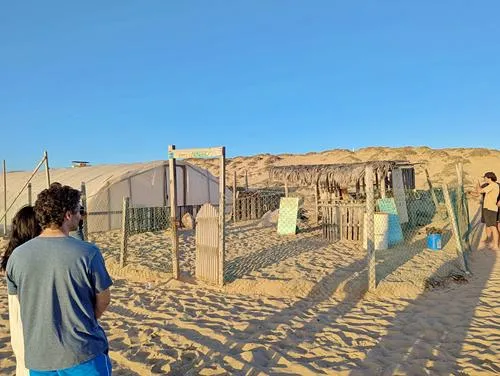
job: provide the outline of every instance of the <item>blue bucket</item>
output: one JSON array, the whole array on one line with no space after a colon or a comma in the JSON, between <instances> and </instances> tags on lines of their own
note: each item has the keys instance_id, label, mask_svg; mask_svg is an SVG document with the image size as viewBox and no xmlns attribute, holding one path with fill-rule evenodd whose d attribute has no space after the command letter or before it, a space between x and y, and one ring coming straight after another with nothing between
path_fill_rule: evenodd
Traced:
<instances>
[{"instance_id":1,"label":"blue bucket","mask_svg":"<svg viewBox=\"0 0 500 376\"><path fill-rule=\"evenodd\" d=\"M442 240L441 242L442 237L441 234L431 234L427 235L427 247L428 249L437 251L442 249Z\"/></svg>"}]
</instances>

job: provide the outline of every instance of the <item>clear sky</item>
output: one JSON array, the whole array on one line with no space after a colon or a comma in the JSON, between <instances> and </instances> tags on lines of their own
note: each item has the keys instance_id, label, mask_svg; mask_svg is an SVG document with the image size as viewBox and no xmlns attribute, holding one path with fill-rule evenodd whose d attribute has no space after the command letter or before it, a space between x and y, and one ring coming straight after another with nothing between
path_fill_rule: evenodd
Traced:
<instances>
[{"instance_id":1,"label":"clear sky","mask_svg":"<svg viewBox=\"0 0 500 376\"><path fill-rule=\"evenodd\" d=\"M33 169L46 149L53 167L69 166L73 159L87 160L94 164L167 159L167 144L176 144L178 148L227 146L228 157L261 153L301 153L337 148L356 149L367 146L426 145L432 147L500 147L500 1L441 0L389 1L282 0L138 1L115 0L97 1L33 1L3 1L0 6L0 159L7 159L7 169Z\"/></svg>"}]
</instances>

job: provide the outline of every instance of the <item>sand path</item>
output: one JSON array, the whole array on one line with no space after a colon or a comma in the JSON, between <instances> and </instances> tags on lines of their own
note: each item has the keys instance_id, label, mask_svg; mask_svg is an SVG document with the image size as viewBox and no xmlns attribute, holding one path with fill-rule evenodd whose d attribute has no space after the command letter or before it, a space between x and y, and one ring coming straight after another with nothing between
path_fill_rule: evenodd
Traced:
<instances>
[{"instance_id":1,"label":"sand path","mask_svg":"<svg viewBox=\"0 0 500 376\"><path fill-rule=\"evenodd\" d=\"M490 251L476 251L471 260L474 274L469 283L463 285L451 284L444 288L426 292L414 299L369 295L363 299L349 295L341 299L313 293L330 285L335 273L323 277L307 297L299 299L247 296L202 289L198 286L172 281L159 284L133 282L118 278L113 291L113 304L102 322L109 335L115 375L190 374L210 375L269 374L305 375L309 374L396 375L448 374L491 375L500 373L500 257ZM14 360L9 343L6 298L3 294L0 298L0 368L3 375L13 375Z\"/></svg>"}]
</instances>

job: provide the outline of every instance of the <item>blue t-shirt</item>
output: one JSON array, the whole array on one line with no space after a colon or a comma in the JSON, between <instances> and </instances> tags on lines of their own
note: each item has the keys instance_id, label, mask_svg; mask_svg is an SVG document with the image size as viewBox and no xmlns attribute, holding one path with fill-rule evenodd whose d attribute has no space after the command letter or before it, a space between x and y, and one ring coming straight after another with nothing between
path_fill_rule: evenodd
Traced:
<instances>
[{"instance_id":1,"label":"blue t-shirt","mask_svg":"<svg viewBox=\"0 0 500 376\"><path fill-rule=\"evenodd\" d=\"M108 343L104 331L99 325L94 312L96 293L102 292L113 284L106 269L102 255L97 246L69 237L37 237L16 248L9 259L7 266L8 294L19 296L25 348L25 361L27 369L40 370L56 370L71 367L87 361L108 350Z\"/></svg>"}]
</instances>

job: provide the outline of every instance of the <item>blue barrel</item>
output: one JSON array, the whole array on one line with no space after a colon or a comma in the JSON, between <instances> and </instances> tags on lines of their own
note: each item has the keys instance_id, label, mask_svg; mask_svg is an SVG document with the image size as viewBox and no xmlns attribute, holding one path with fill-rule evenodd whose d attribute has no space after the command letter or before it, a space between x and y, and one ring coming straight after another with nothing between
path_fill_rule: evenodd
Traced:
<instances>
[{"instance_id":1,"label":"blue barrel","mask_svg":"<svg viewBox=\"0 0 500 376\"><path fill-rule=\"evenodd\" d=\"M431 234L427 235L427 245L428 249L437 251L442 249L442 243L441 238L442 238L441 234Z\"/></svg>"}]
</instances>

